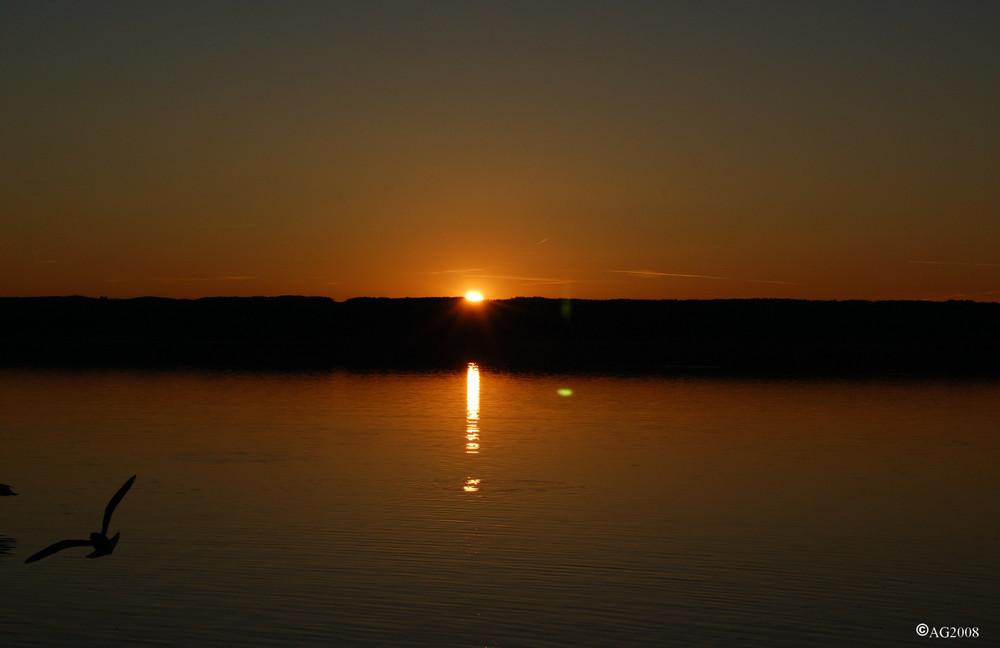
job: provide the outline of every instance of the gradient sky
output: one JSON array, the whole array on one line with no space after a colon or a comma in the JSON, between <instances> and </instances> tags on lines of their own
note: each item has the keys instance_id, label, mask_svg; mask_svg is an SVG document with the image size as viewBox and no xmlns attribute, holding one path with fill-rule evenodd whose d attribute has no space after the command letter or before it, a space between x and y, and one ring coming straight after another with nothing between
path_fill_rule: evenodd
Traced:
<instances>
[{"instance_id":1,"label":"gradient sky","mask_svg":"<svg viewBox=\"0 0 1000 648\"><path fill-rule=\"evenodd\" d=\"M670 298L753 297L1000 300L1000 3L995 0L576 2L32 1L0 2L0 295L211 296L215 295L442 296L479 288L487 297Z\"/></svg>"}]
</instances>

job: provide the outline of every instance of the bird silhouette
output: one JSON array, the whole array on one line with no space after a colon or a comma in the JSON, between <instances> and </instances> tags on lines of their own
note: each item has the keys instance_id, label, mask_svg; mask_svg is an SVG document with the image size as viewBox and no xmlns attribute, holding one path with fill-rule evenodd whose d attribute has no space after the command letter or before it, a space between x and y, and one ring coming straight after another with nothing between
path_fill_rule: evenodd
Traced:
<instances>
[{"instance_id":1,"label":"bird silhouette","mask_svg":"<svg viewBox=\"0 0 1000 648\"><path fill-rule=\"evenodd\" d=\"M111 554L114 550L119 539L120 533L116 533L111 539L107 536L111 517L116 507L131 487L136 478L133 474L111 498L104 512L103 522L101 531L90 533L90 540L74 539L64 540L53 544L27 558L24 563L32 563L69 547L82 546L93 547L94 551L85 557L90 558L95 558Z\"/></svg>"},{"instance_id":2,"label":"bird silhouette","mask_svg":"<svg viewBox=\"0 0 1000 648\"><path fill-rule=\"evenodd\" d=\"M0 496L15 496L19 494L13 491L12 491L10 486L6 484L0 484Z\"/></svg>"}]
</instances>

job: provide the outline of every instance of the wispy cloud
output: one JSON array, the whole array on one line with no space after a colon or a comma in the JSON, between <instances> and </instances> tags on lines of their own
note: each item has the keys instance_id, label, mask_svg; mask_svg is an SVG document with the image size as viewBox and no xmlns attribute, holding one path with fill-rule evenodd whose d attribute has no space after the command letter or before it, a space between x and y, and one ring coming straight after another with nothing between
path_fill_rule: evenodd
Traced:
<instances>
[{"instance_id":1,"label":"wispy cloud","mask_svg":"<svg viewBox=\"0 0 1000 648\"><path fill-rule=\"evenodd\" d=\"M472 268L470 269L453 269L432 271L428 271L423 274L439 275L440 274L469 274L481 272L484 270L480 268Z\"/></svg>"},{"instance_id":2,"label":"wispy cloud","mask_svg":"<svg viewBox=\"0 0 1000 648\"><path fill-rule=\"evenodd\" d=\"M561 285L577 283L585 283L587 280L547 277L526 276L516 275L494 274L485 274L485 269L479 268L474 268L470 269L462 269L431 271L424 274L440 275L444 274L465 276L472 279L482 279L512 281L524 282L524 285Z\"/></svg>"},{"instance_id":3,"label":"wispy cloud","mask_svg":"<svg viewBox=\"0 0 1000 648\"><path fill-rule=\"evenodd\" d=\"M753 283L775 284L780 285L796 285L801 286L806 284L802 282L794 282L774 280L750 279L742 279L742 281Z\"/></svg>"},{"instance_id":4,"label":"wispy cloud","mask_svg":"<svg viewBox=\"0 0 1000 648\"><path fill-rule=\"evenodd\" d=\"M911 264L930 265L964 266L971 267L1000 267L1000 264L994 263L959 262L947 261L911 260L907 262Z\"/></svg>"},{"instance_id":5,"label":"wispy cloud","mask_svg":"<svg viewBox=\"0 0 1000 648\"><path fill-rule=\"evenodd\" d=\"M583 283L587 280L568 279L564 278L538 277L509 275L500 275L484 274L475 276L478 278L489 279L493 279L525 282L525 285L561 285L579 283Z\"/></svg>"},{"instance_id":6,"label":"wispy cloud","mask_svg":"<svg viewBox=\"0 0 1000 648\"><path fill-rule=\"evenodd\" d=\"M239 281L256 279L258 277L250 276L226 276L224 277L185 277L163 278L154 278L151 280L161 283L205 282Z\"/></svg>"},{"instance_id":7,"label":"wispy cloud","mask_svg":"<svg viewBox=\"0 0 1000 648\"><path fill-rule=\"evenodd\" d=\"M656 279L665 277L672 278L679 278L702 279L728 281L739 281L751 283L758 283L784 285L805 285L799 282L792 282L775 280L753 279L737 279L719 276L684 273L673 273L645 270L612 270L611 272L630 275L646 279Z\"/></svg>"},{"instance_id":8,"label":"wispy cloud","mask_svg":"<svg viewBox=\"0 0 1000 648\"><path fill-rule=\"evenodd\" d=\"M727 277L695 274L677 273L671 273L646 270L612 270L611 272L626 274L643 278L653 279L663 277L688 278L722 280L732 280Z\"/></svg>"},{"instance_id":9,"label":"wispy cloud","mask_svg":"<svg viewBox=\"0 0 1000 648\"><path fill-rule=\"evenodd\" d=\"M261 226L257 223L231 223L227 224L223 223L224 224L201 224L193 226L197 229L213 229L217 230L222 229L234 229L255 228Z\"/></svg>"}]
</instances>

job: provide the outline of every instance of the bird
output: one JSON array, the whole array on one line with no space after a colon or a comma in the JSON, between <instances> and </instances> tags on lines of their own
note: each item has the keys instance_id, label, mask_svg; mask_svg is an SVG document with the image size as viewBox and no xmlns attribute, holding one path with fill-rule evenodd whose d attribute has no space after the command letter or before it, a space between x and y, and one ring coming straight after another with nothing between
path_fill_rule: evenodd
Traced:
<instances>
[{"instance_id":1,"label":"bird","mask_svg":"<svg viewBox=\"0 0 1000 648\"><path fill-rule=\"evenodd\" d=\"M12 491L10 486L6 484L0 484L0 496L15 496L19 494L13 491Z\"/></svg>"},{"instance_id":2,"label":"bird","mask_svg":"<svg viewBox=\"0 0 1000 648\"><path fill-rule=\"evenodd\" d=\"M32 563L69 547L82 546L90 546L95 550L85 557L90 558L95 558L111 554L114 550L120 536L120 532L110 538L107 536L111 517L116 507L134 483L136 476L132 475L111 498L104 512L102 528L100 532L91 532L89 540L77 539L64 540L53 544L43 549L26 559L24 563Z\"/></svg>"}]
</instances>

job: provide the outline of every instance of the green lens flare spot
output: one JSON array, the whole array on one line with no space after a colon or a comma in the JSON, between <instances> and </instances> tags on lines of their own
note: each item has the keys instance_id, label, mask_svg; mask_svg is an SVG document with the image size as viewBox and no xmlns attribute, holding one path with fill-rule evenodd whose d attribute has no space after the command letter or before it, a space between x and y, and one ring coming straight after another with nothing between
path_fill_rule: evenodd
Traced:
<instances>
[{"instance_id":1,"label":"green lens flare spot","mask_svg":"<svg viewBox=\"0 0 1000 648\"><path fill-rule=\"evenodd\" d=\"M557 391L558 395L565 397L571 396L573 394L573 390L568 388L558 388Z\"/></svg>"}]
</instances>

